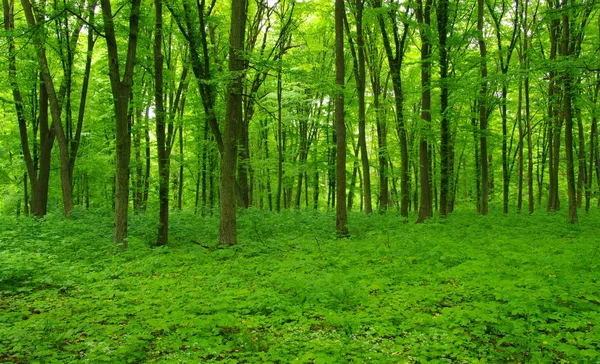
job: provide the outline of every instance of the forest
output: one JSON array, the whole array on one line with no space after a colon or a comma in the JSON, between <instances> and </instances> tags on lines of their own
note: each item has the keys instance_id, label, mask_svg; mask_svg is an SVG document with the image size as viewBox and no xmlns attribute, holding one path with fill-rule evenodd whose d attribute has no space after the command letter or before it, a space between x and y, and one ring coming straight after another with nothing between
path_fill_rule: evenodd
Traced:
<instances>
[{"instance_id":1,"label":"forest","mask_svg":"<svg viewBox=\"0 0 600 364\"><path fill-rule=\"evenodd\" d=\"M99 0L4 0L0 37L0 253L0 362L303 362L527 362L572 363L600 361L600 239L600 157L598 130L600 78L600 2L596 0Z\"/></svg>"}]
</instances>

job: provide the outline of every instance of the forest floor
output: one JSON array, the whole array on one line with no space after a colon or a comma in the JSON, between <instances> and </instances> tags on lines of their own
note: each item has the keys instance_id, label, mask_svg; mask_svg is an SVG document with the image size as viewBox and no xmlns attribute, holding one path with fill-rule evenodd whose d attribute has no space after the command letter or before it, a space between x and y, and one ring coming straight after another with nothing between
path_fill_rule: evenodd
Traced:
<instances>
[{"instance_id":1,"label":"forest floor","mask_svg":"<svg viewBox=\"0 0 600 364\"><path fill-rule=\"evenodd\" d=\"M129 250L121 254L111 242L112 220L109 211L77 211L69 222L53 214L40 222L24 218L0 218L0 362L162 362L270 362L274 363L391 362L583 363L600 361L600 212L580 216L580 224L571 227L563 213L479 216L474 212L460 211L445 219L435 218L424 224L404 223L395 212L371 216L351 212L349 219L350 239L335 240L333 213L302 210L277 214L248 209L239 216L239 245L229 248L217 247L218 219L213 217L204 218L188 213L172 213L170 246L154 248L157 214L131 216Z\"/></svg>"}]
</instances>

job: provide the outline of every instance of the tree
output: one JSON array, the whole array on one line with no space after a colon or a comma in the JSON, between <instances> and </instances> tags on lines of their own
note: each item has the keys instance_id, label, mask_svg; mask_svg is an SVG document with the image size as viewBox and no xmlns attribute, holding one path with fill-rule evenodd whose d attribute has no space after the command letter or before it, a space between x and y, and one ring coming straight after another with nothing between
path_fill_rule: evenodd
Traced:
<instances>
[{"instance_id":1,"label":"tree","mask_svg":"<svg viewBox=\"0 0 600 364\"><path fill-rule=\"evenodd\" d=\"M229 60L229 70L231 79L227 88L227 105L224 129L223 150L221 169L220 196L220 221L219 240L220 244L229 246L237 243L235 197L235 176L237 157L237 131L242 122L242 97L244 69L245 64L244 57L244 36L246 25L247 0L232 0Z\"/></svg>"},{"instance_id":2,"label":"tree","mask_svg":"<svg viewBox=\"0 0 600 364\"><path fill-rule=\"evenodd\" d=\"M108 51L109 75L113 98L116 126L116 146L115 200L114 223L115 221L113 242L121 245L123 250L127 249L127 230L129 195L129 169L131 140L129 130L129 120L128 116L130 95L133 84L133 76L137 46L139 23L140 6L141 0L132 0L129 21L129 31L125 64L123 75L121 78L121 68L113 15L110 0L101 0L101 5L104 23L105 37Z\"/></svg>"},{"instance_id":3,"label":"tree","mask_svg":"<svg viewBox=\"0 0 600 364\"><path fill-rule=\"evenodd\" d=\"M479 109L480 142L481 170L481 207L480 212L483 216L488 214L488 196L489 182L487 140L487 77L488 73L487 68L487 50L483 31L484 17L484 0L478 0L478 41L480 53L480 70L481 74L480 91L478 103Z\"/></svg>"},{"instance_id":4,"label":"tree","mask_svg":"<svg viewBox=\"0 0 600 364\"><path fill-rule=\"evenodd\" d=\"M502 76L501 105L502 131L502 165L503 187L503 213L507 215L509 204L509 193L510 179L508 153L508 87L509 81L507 77L511 59L514 50L517 44L517 40L519 20L519 0L514 1L512 28L510 35L508 47L503 47L502 26L504 15L510 10L506 0L503 0L500 5L500 10L498 14L495 9L491 4L491 2L485 1L492 19L495 31L498 51L498 59Z\"/></svg>"},{"instance_id":5,"label":"tree","mask_svg":"<svg viewBox=\"0 0 600 364\"><path fill-rule=\"evenodd\" d=\"M335 122L336 144L336 198L338 202L336 205L336 233L338 237L345 237L349 235L347 224L346 197L346 131L344 119L344 79L345 75L344 42L344 26L343 22L345 11L344 0L335 0L335 35L336 63L335 67L336 71L336 85L338 86L335 97Z\"/></svg>"},{"instance_id":6,"label":"tree","mask_svg":"<svg viewBox=\"0 0 600 364\"><path fill-rule=\"evenodd\" d=\"M33 33L33 41L36 47L36 53L39 64L39 70L49 101L52 124L58 144L60 153L60 171L63 202L63 209L65 217L69 217L74 207L73 200L73 171L80 141L85 110L86 100L90 74L92 54L94 46L94 36L92 29L88 29L88 43L86 69L83 82L76 130L73 136L72 101L73 70L77 44L84 22L83 17L79 16L71 28L66 17L67 12L63 11L63 16L56 19L58 39L59 43L58 48L63 70L63 78L59 91L55 88L51 67L47 54L45 41L42 37L45 29L45 22L38 20L44 18L38 11L35 15L33 6L29 0L21 0L27 22ZM89 12L88 23L93 21L96 4L93 2L88 4ZM63 127L63 118L66 119L66 128Z\"/></svg>"},{"instance_id":7,"label":"tree","mask_svg":"<svg viewBox=\"0 0 600 364\"><path fill-rule=\"evenodd\" d=\"M401 154L400 199L400 215L405 218L408 217L409 199L409 163L408 142L405 124L404 111L404 95L403 91L401 70L406 48L406 41L409 29L408 16L408 8L404 14L405 20L402 27L402 33L399 32L399 27L397 23L397 12L391 7L387 14L390 20L394 47L392 48L383 14L379 13L377 17L388 62L392 81L395 101L396 125L396 129L400 145ZM374 0L375 8L381 8L381 0Z\"/></svg>"},{"instance_id":8,"label":"tree","mask_svg":"<svg viewBox=\"0 0 600 364\"><path fill-rule=\"evenodd\" d=\"M168 244L169 210L169 187L170 165L170 154L167 150L167 144L165 128L165 108L163 102L164 93L163 88L163 57L162 53L163 33L162 27L163 23L162 8L162 0L154 0L155 10L154 58L155 94L155 109L156 127L159 177L159 216L157 245L159 246Z\"/></svg>"},{"instance_id":9,"label":"tree","mask_svg":"<svg viewBox=\"0 0 600 364\"><path fill-rule=\"evenodd\" d=\"M17 118L22 151L31 188L31 213L37 217L43 217L47 214L48 191L50 172L51 154L55 137L54 129L48 126L48 95L45 87L41 83L38 94L37 77L34 81L34 95L31 109L33 110L31 117L33 141L30 147L24 98L17 80L24 78L17 73L17 63L15 42L13 37L14 25L14 0L3 0L4 20L4 28L7 33L8 51L8 74ZM38 114L34 111L38 108ZM39 136L39 147L37 140Z\"/></svg>"},{"instance_id":10,"label":"tree","mask_svg":"<svg viewBox=\"0 0 600 364\"><path fill-rule=\"evenodd\" d=\"M358 125L359 129L358 144L358 148L360 151L363 176L364 197L365 211L368 215L372 213L370 170L367 150L366 135L366 105L365 100L366 78L366 67L363 16L364 0L356 0L354 3L354 14L356 22L356 51L354 48L348 25L347 26L349 40L355 66L354 73L357 87L358 101Z\"/></svg>"},{"instance_id":11,"label":"tree","mask_svg":"<svg viewBox=\"0 0 600 364\"><path fill-rule=\"evenodd\" d=\"M421 119L424 124L420 133L419 150L419 177L421 195L420 196L420 205L417 223L422 223L433 215L432 201L431 168L431 162L429 156L429 147L427 137L431 122L431 56L430 21L432 2L431 0L417 0L417 5L416 14L417 20L420 25L419 31L421 43Z\"/></svg>"},{"instance_id":12,"label":"tree","mask_svg":"<svg viewBox=\"0 0 600 364\"><path fill-rule=\"evenodd\" d=\"M448 99L449 95L448 84L448 71L449 65L447 39L448 32L449 0L439 0L437 8L438 31L439 39L439 50L440 58L439 62L440 70L440 94L441 116L441 138L440 155L441 159L440 168L440 214L445 217L450 210L449 199L452 175L452 149L450 137L450 129L448 117L449 111Z\"/></svg>"}]
</instances>

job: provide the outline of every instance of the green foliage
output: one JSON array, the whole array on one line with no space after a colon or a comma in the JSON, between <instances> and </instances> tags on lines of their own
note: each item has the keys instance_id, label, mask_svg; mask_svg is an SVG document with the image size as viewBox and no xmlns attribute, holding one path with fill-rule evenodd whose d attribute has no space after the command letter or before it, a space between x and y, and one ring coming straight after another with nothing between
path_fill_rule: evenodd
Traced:
<instances>
[{"instance_id":1,"label":"green foliage","mask_svg":"<svg viewBox=\"0 0 600 364\"><path fill-rule=\"evenodd\" d=\"M223 249L217 243L218 219L182 213L171 215L171 246L152 249L156 227L156 214L132 216L128 253L118 253L111 241L112 220L109 211L77 211L70 222L52 215L41 221L9 218L0 219L0 361L19 362L218 362L287 362L312 363L385 361L390 362L594 362L600 359L600 301L598 265L597 213L583 217L580 226L569 225L557 215L480 216L470 212L458 212L446 219L435 218L423 225L405 224L395 214L366 216L351 213L349 228L353 235L351 239L335 240L333 213L295 210L277 214L250 209L242 213L239 220L240 245Z\"/></svg>"}]
</instances>

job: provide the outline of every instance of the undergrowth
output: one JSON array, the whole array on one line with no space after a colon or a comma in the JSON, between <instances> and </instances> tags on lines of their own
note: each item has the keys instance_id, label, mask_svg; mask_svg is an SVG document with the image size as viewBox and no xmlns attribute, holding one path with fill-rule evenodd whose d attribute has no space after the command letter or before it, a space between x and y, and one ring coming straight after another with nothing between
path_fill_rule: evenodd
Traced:
<instances>
[{"instance_id":1,"label":"undergrowth","mask_svg":"<svg viewBox=\"0 0 600 364\"><path fill-rule=\"evenodd\" d=\"M156 214L131 216L128 252L120 253L111 242L112 220L109 211L77 212L69 222L52 215L41 221L0 217L0 362L46 362L223 362L322 363L340 362L543 363L583 363L600 361L599 213L581 217L580 225L570 226L561 214L479 216L472 212L458 212L445 219L435 218L422 225L406 223L393 213L369 216L356 213L349 215L351 239L335 239L333 213L297 210L278 214L250 209L239 214L239 245L223 249L217 245L218 219L185 213L172 213L169 247L155 248Z\"/></svg>"}]
</instances>

